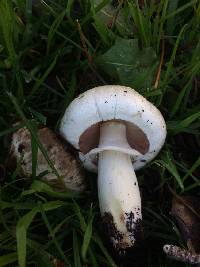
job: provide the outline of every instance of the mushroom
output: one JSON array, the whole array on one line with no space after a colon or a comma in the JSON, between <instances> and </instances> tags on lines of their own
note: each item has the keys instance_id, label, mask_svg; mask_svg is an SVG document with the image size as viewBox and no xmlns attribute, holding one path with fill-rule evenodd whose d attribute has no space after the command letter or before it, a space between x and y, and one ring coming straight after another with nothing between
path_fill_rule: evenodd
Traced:
<instances>
[{"instance_id":1,"label":"mushroom","mask_svg":"<svg viewBox=\"0 0 200 267\"><path fill-rule=\"evenodd\" d=\"M53 163L61 178L61 182L58 178L52 171L45 158L40 150L38 150L37 157L36 176L42 175L41 179L49 184L54 185L60 192L67 188L68 189L79 192L85 190L85 182L83 170L80 163L76 159L74 155L66 148L61 141L53 131L45 127L37 130L39 131L37 132L39 140L46 150L49 158ZM13 168L16 162L20 162L20 170L22 175L29 177L32 175L32 164L31 135L27 128L21 128L12 135L12 139L8 162L8 167Z\"/></svg>"},{"instance_id":2,"label":"mushroom","mask_svg":"<svg viewBox=\"0 0 200 267\"><path fill-rule=\"evenodd\" d=\"M107 85L91 89L78 96L67 108L60 124L60 134L77 149L79 150L79 156L85 168L91 171L98 171L98 193L100 210L107 233L114 248L120 253L124 254L127 249L133 247L140 232L142 216L141 211L141 200L135 170L139 169L156 156L163 145L166 135L166 127L165 122L161 114L157 108L134 90L128 87L113 85Z\"/></svg>"}]
</instances>

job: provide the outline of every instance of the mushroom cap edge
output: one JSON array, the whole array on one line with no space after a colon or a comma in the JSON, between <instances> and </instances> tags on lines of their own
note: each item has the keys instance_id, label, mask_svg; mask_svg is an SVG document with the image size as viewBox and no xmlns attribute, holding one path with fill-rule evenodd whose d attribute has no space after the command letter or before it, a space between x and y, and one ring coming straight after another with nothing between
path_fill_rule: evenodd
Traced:
<instances>
[{"instance_id":1,"label":"mushroom cap edge","mask_svg":"<svg viewBox=\"0 0 200 267\"><path fill-rule=\"evenodd\" d=\"M121 120L131 123L143 131L149 141L149 150L135 161L133 159L133 165L134 169L139 169L156 156L163 145L166 137L166 125L163 117L159 110L154 105L133 89L129 87L116 85L106 85L93 88L83 93L73 100L66 110L60 125L60 132L63 137L77 149L80 151L80 158L86 168L90 170L94 171L98 168L93 163L95 160L95 155L89 156L81 152L79 140L82 134L91 126L104 121L113 120Z\"/></svg>"}]
</instances>

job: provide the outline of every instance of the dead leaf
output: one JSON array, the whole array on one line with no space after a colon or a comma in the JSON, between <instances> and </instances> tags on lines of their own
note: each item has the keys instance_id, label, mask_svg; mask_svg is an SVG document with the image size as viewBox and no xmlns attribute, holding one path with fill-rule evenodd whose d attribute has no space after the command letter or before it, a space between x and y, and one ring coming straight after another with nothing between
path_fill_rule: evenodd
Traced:
<instances>
[{"instance_id":1,"label":"dead leaf","mask_svg":"<svg viewBox=\"0 0 200 267\"><path fill-rule=\"evenodd\" d=\"M170 214L174 217L182 234L183 238L187 245L189 251L199 252L200 250L200 218L199 213L200 215L200 198L193 196L184 196L174 195L172 202L172 206Z\"/></svg>"}]
</instances>

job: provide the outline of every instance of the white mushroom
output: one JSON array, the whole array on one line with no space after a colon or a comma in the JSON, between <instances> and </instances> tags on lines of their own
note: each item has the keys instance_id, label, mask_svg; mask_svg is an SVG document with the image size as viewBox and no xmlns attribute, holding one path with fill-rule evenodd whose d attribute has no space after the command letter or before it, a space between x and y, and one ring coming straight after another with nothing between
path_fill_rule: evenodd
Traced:
<instances>
[{"instance_id":1,"label":"white mushroom","mask_svg":"<svg viewBox=\"0 0 200 267\"><path fill-rule=\"evenodd\" d=\"M119 251L124 251L134 245L140 230L142 216L141 211L141 200L135 171L143 166L157 155L165 140L166 134L166 127L165 122L159 110L143 97L134 90L127 87L113 85L97 87L87 91L74 100L66 110L61 122L60 129L61 135L80 151L79 155L85 167L91 171L98 171L98 185L99 203L102 217L111 241L115 249Z\"/></svg>"},{"instance_id":2,"label":"white mushroom","mask_svg":"<svg viewBox=\"0 0 200 267\"><path fill-rule=\"evenodd\" d=\"M53 163L60 176L60 179L53 173L51 168L48 164L45 158L39 149L37 155L37 160L36 175L38 176L42 174L42 180L47 182L52 185L59 190L62 191L66 188L75 191L80 192L85 189L85 179L83 169L72 153L66 148L61 141L53 131L45 127L37 130L39 131L37 132L39 140L45 148L49 158ZM32 175L32 160L31 139L31 135L27 128L21 128L12 135L12 138L9 156L8 165L10 168L15 167L15 162L20 162L20 171L24 176L29 177Z\"/></svg>"}]
</instances>

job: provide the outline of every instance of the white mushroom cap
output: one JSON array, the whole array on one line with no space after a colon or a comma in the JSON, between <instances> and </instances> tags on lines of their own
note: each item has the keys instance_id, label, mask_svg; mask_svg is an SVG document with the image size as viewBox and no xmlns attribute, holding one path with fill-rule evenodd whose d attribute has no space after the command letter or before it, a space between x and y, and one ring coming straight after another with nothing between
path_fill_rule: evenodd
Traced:
<instances>
[{"instance_id":1,"label":"white mushroom cap","mask_svg":"<svg viewBox=\"0 0 200 267\"><path fill-rule=\"evenodd\" d=\"M113 85L107 85L91 89L83 93L70 104L65 113L61 122L60 129L62 136L70 142L74 147L80 151L80 158L87 169L93 171L97 171L97 165L96 154L99 152L97 148L95 153L88 153L98 147L99 141L99 131L101 123L106 121L115 120L123 121L126 126L126 133L129 146L135 151L140 152L135 156L133 158L133 165L134 169L139 169L156 156L164 143L166 135L166 124L159 110L151 103L133 89L128 87ZM112 143L111 146L116 147Z\"/></svg>"}]
</instances>

